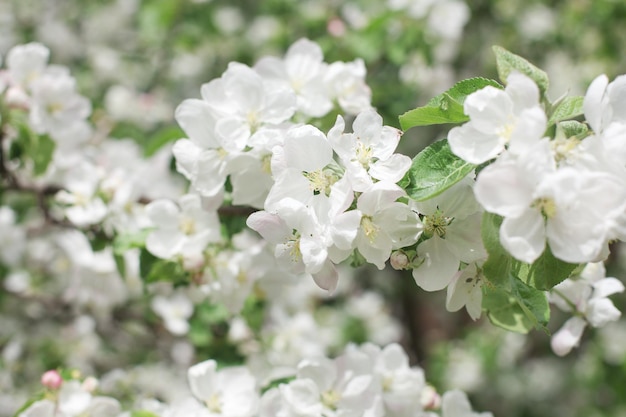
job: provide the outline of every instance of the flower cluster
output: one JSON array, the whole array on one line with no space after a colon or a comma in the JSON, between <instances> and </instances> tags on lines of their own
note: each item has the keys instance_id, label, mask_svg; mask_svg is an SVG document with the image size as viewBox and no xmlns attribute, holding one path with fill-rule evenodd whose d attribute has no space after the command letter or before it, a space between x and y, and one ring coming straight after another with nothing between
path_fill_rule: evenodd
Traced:
<instances>
[{"instance_id":1,"label":"flower cluster","mask_svg":"<svg viewBox=\"0 0 626 417\"><path fill-rule=\"evenodd\" d=\"M549 119L540 103L540 90L532 79L518 72L511 72L504 90L488 86L468 96L464 103L464 111L469 116L470 122L450 130L449 139L451 148L456 155L473 164L481 164L495 158L494 162L480 172L474 189L477 200L487 211L504 217L500 231L500 242L516 259L532 264L544 251L547 242L554 256L566 262L581 263L600 261L607 257L609 241L626 238L626 160L624 152L624 123L617 115L624 97L620 78L610 84L604 75L596 79L589 88L583 104L584 114L593 131L587 133L585 125L580 125L581 130L573 134L560 124L553 138L545 137Z\"/></svg>"},{"instance_id":2,"label":"flower cluster","mask_svg":"<svg viewBox=\"0 0 626 417\"><path fill-rule=\"evenodd\" d=\"M192 366L188 369L189 394L170 404L153 399L145 399L137 406L136 411L148 416L194 415L199 416L249 417L319 415L336 416L350 414L396 417L406 416L433 417L491 417L492 413L474 413L464 392L457 390L448 391L441 396L426 382L422 368L408 366L408 356L398 344L392 344L382 349L369 343L361 346L349 346L345 353L334 359L319 356L302 360L298 365L296 374L288 377L288 382L273 383L261 391L260 383L246 366L219 368L214 360L208 360ZM70 377L63 378L57 371L47 371L41 380L46 389L45 397L35 401L17 415L21 417L70 417L95 413L99 415L120 416L132 415L135 411L122 412L120 404L114 397L97 395L99 381L91 377L83 381Z\"/></svg>"}]
</instances>

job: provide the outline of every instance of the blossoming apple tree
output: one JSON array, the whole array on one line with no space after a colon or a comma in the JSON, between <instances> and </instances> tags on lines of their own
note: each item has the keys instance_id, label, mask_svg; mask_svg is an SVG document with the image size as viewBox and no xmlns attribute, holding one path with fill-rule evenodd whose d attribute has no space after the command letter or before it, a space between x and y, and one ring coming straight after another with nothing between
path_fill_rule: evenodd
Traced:
<instances>
[{"instance_id":1,"label":"blossoming apple tree","mask_svg":"<svg viewBox=\"0 0 626 417\"><path fill-rule=\"evenodd\" d=\"M224 306L227 316L241 316L252 299L260 299L267 311L278 311L285 288L308 279L332 295L341 286L340 268L365 264L410 271L417 285L426 291L446 291L446 308L452 312L465 308L473 321L485 314L494 325L522 333L547 327L551 303L573 316L552 337L553 352L563 356L578 344L585 326L599 327L621 316L608 297L625 289L620 280L606 277L602 262L610 254L612 242L626 239L626 122L620 114L626 97L624 75L610 82L605 75L595 79L584 97L562 97L553 102L547 98L548 76L523 58L495 46L499 80L472 78L461 81L429 102L400 116L402 129L441 124L453 125L445 139L434 142L412 158L396 151L403 132L385 124L372 104L363 61L325 63L320 46L303 38L290 47L284 57L265 57L252 66L232 62L221 76L201 86L200 98L183 100L174 115L186 136L152 155L143 155L125 141L113 141L88 121L91 103L79 93L68 69L48 64L48 50L41 44L17 45L7 56L0 83L0 169L2 173L1 254L13 292L18 293L32 280L61 272L72 277L63 297L78 303L95 305L103 314L125 299L120 288L137 278L136 285L155 294L150 305L169 333L183 335L190 331L189 318L202 303ZM400 346L391 342L382 347L369 343L347 347L334 358L310 351L289 364L267 361L262 369L250 363L224 368L211 357L188 368L188 397L177 402L143 401L125 413L117 399L99 394L96 380L53 369L42 377L43 392L35 395L16 415L23 417L97 415L165 416L185 413L204 416L460 416L491 415L474 413L464 393L454 390L439 396ZM46 258L34 267L24 249L26 239L40 238L42 247L68 257L72 269L61 271ZM242 324L237 337L254 346L249 324ZM19 215L10 202L28 205L28 215ZM168 168L172 154L178 175ZM160 294L158 284L170 285Z\"/></svg>"}]
</instances>

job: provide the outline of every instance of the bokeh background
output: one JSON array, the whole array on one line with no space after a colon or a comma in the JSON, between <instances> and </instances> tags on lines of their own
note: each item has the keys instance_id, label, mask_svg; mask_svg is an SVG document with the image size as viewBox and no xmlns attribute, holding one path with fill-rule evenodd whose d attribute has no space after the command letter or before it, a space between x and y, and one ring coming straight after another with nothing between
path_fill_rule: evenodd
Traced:
<instances>
[{"instance_id":1,"label":"bokeh background","mask_svg":"<svg viewBox=\"0 0 626 417\"><path fill-rule=\"evenodd\" d=\"M306 37L321 45L327 62L364 59L375 106L389 125L399 127L398 116L452 86L456 81L473 76L497 78L491 45L499 45L530 60L550 75L549 97L555 99L564 94L583 95L590 81L603 72L611 78L626 72L626 2L615 0L538 1L528 0L300 0L0 0L0 53L4 56L13 45L37 40L52 49L51 62L70 67L82 93L93 101L92 122L110 137L134 141L148 155L184 136L172 117L175 108L183 99L199 96L199 86L221 75L231 60L253 65L263 55L281 56L299 38ZM470 394L475 409L493 411L495 416L626 416L626 320L596 331L588 329L579 349L560 359L549 350L549 335L537 331L521 336L494 327L484 318L474 324L464 312L446 313L444 295L421 292L408 274L346 268L338 295L330 298L314 288L301 289L308 310L267 325L261 300L247 302L242 315L234 318L217 305L195 304L189 334L175 337L164 328L140 282L125 280L124 297L103 309L62 301L64 275L42 276L33 285L39 291L21 292L11 286L6 269L1 269L3 284L0 295L0 416L11 416L36 388L40 373L54 367L70 367L102 377L102 389L129 401L140 395L169 399L176 384L184 387L185 369L192 362L213 357L224 363L238 363L253 356L254 342L237 332L242 320L277 356L316 351L337 352L348 342L402 343L438 390L459 387ZM401 141L401 151L410 156L446 133L446 126L408 130ZM626 249L616 244L607 265L608 276L626 277ZM555 309L549 329L555 330L566 320ZM30 242L33 260L47 249ZM48 255L63 269L63 254ZM328 130L335 118L319 121L320 127ZM617 296L614 301L623 311L626 298Z\"/></svg>"}]
</instances>

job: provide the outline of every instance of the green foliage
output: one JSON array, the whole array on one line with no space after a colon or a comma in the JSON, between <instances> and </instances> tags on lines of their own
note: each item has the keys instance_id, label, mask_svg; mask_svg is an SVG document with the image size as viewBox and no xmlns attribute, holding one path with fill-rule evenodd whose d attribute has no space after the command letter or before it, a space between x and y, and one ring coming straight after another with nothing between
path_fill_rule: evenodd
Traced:
<instances>
[{"instance_id":1,"label":"green foliage","mask_svg":"<svg viewBox=\"0 0 626 417\"><path fill-rule=\"evenodd\" d=\"M413 160L411 167L405 176L398 184L405 189L409 197L417 201L423 201L434 197L440 194L467 176L476 166L466 162L454 155L450 149L447 141L445 139L432 144L420 152Z\"/></svg>"},{"instance_id":2,"label":"green foliage","mask_svg":"<svg viewBox=\"0 0 626 417\"><path fill-rule=\"evenodd\" d=\"M140 253L140 273L141 277L145 283L151 283L161 281L166 281L178 285L188 284L191 280L191 276L190 272L186 271L179 262L169 260L159 259L143 248Z\"/></svg>"},{"instance_id":3,"label":"green foliage","mask_svg":"<svg viewBox=\"0 0 626 417\"><path fill-rule=\"evenodd\" d=\"M186 136L184 132L177 126L168 126L159 130L149 137L144 146L144 154L147 158L153 155L166 144L177 140Z\"/></svg>"},{"instance_id":4,"label":"green foliage","mask_svg":"<svg viewBox=\"0 0 626 417\"><path fill-rule=\"evenodd\" d=\"M145 410L135 410L131 412L130 416L133 417L158 417L157 415L149 411Z\"/></svg>"},{"instance_id":5,"label":"green foliage","mask_svg":"<svg viewBox=\"0 0 626 417\"><path fill-rule=\"evenodd\" d=\"M9 158L27 158L32 160L33 164L33 172L35 176L39 176L45 173L53 156L56 145L54 141L47 135L37 135L24 123L17 124L17 138L11 145L9 153Z\"/></svg>"},{"instance_id":6,"label":"green foliage","mask_svg":"<svg viewBox=\"0 0 626 417\"><path fill-rule=\"evenodd\" d=\"M36 402L45 399L46 395L43 391L36 394L27 400L13 415L13 417L19 417L22 412L26 410L32 405Z\"/></svg>"},{"instance_id":7,"label":"green foliage","mask_svg":"<svg viewBox=\"0 0 626 417\"><path fill-rule=\"evenodd\" d=\"M584 98L581 96L577 96L575 97L567 97L562 100L556 104L549 116L548 124L551 125L561 121L566 120L572 119L579 116L583 114L583 102Z\"/></svg>"},{"instance_id":8,"label":"green foliage","mask_svg":"<svg viewBox=\"0 0 626 417\"><path fill-rule=\"evenodd\" d=\"M286 377L275 379L269 382L266 386L262 387L261 391L261 395L273 388L277 388L278 386L283 384L287 384L296 378L295 376L289 376L291 377Z\"/></svg>"},{"instance_id":9,"label":"green foliage","mask_svg":"<svg viewBox=\"0 0 626 417\"><path fill-rule=\"evenodd\" d=\"M578 267L578 264L571 264L555 258L550 249L549 245L546 245L546 248L540 257L531 265L516 260L513 265L515 275L532 287L541 290L549 290L570 276L574 270Z\"/></svg>"},{"instance_id":10,"label":"green foliage","mask_svg":"<svg viewBox=\"0 0 626 417\"><path fill-rule=\"evenodd\" d=\"M569 121L565 121L557 123L557 128L556 137L562 136L566 138L575 137L581 139L587 136L589 132L589 130L586 124L577 121L571 120Z\"/></svg>"},{"instance_id":11,"label":"green foliage","mask_svg":"<svg viewBox=\"0 0 626 417\"><path fill-rule=\"evenodd\" d=\"M500 84L493 80L478 77L464 80L457 83L452 88L430 100L426 105L407 112L403 114L399 117L402 129L406 131L412 127L451 123L461 123L470 120L464 113L463 104L467 96L487 86L502 88Z\"/></svg>"},{"instance_id":12,"label":"green foliage","mask_svg":"<svg viewBox=\"0 0 626 417\"><path fill-rule=\"evenodd\" d=\"M484 245L488 253L488 259L483 265L483 273L488 282L486 286L483 307L487 312L488 317L494 325L516 332L526 333L533 328L545 329L550 313L545 291L550 289L571 275L577 265L567 263L555 258L548 246L539 258L532 265L522 262L512 257L501 244L499 238L499 231L503 218L495 214L485 213L483 217L481 233Z\"/></svg>"},{"instance_id":13,"label":"green foliage","mask_svg":"<svg viewBox=\"0 0 626 417\"><path fill-rule=\"evenodd\" d=\"M488 253L488 257L482 267L483 273L489 282L497 287L506 289L509 282L508 277L510 272L513 259L500 242L499 231L503 218L497 215L485 212L483 215L481 226L481 235L484 246Z\"/></svg>"},{"instance_id":14,"label":"green foliage","mask_svg":"<svg viewBox=\"0 0 626 417\"><path fill-rule=\"evenodd\" d=\"M229 326L228 321L231 317L230 313L223 304L215 304L206 302L196 306L194 314L190 320L190 330L188 335L189 339L196 349L198 357L202 357L215 359L218 363L218 367L233 365L240 365L243 361L243 356L239 353L237 349L228 339Z\"/></svg>"},{"instance_id":15,"label":"green foliage","mask_svg":"<svg viewBox=\"0 0 626 417\"><path fill-rule=\"evenodd\" d=\"M135 233L125 233L116 235L112 243L113 254L117 269L121 277L126 277L126 271L124 257L124 253L132 249L141 249L145 248L145 241L147 236L151 231L153 229L143 229Z\"/></svg>"},{"instance_id":16,"label":"green foliage","mask_svg":"<svg viewBox=\"0 0 626 417\"><path fill-rule=\"evenodd\" d=\"M532 264L527 264L512 257L500 243L499 238L499 231L503 218L497 215L489 213L485 213L482 220L481 231L482 239L489 256L483 267L483 273L490 283L505 290L511 290L509 278L511 276L519 279L533 288L540 290L549 290L570 276L578 265L565 262L554 257L548 245L540 257Z\"/></svg>"},{"instance_id":17,"label":"green foliage","mask_svg":"<svg viewBox=\"0 0 626 417\"><path fill-rule=\"evenodd\" d=\"M545 293L529 286L513 276L509 275L509 283L510 291L506 291L500 288L486 286L483 302L483 307L487 312L487 316L493 324L508 330L520 333L527 333L534 328L538 328L547 331L545 326L549 320L550 314L550 310L547 297Z\"/></svg>"},{"instance_id":18,"label":"green foliage","mask_svg":"<svg viewBox=\"0 0 626 417\"><path fill-rule=\"evenodd\" d=\"M549 88L549 81L546 73L525 59L499 46L494 46L493 50L496 56L496 63L498 75L501 81L505 83L510 73L516 71L526 75L536 83L543 95Z\"/></svg>"}]
</instances>

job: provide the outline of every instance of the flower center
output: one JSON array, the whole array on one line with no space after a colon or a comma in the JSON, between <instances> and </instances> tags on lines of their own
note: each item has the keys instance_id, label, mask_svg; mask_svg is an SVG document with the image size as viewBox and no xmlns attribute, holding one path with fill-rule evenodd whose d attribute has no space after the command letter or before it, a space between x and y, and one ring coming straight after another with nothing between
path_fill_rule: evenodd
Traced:
<instances>
[{"instance_id":1,"label":"flower center","mask_svg":"<svg viewBox=\"0 0 626 417\"><path fill-rule=\"evenodd\" d=\"M297 263L302 259L302 254L300 248L300 235L295 230L292 236L286 243L286 245L289 249L289 254L291 258L292 262Z\"/></svg>"},{"instance_id":2,"label":"flower center","mask_svg":"<svg viewBox=\"0 0 626 417\"><path fill-rule=\"evenodd\" d=\"M360 225L364 233L369 240L373 242L377 235L380 229L373 221L372 216L363 216Z\"/></svg>"},{"instance_id":3,"label":"flower center","mask_svg":"<svg viewBox=\"0 0 626 417\"><path fill-rule=\"evenodd\" d=\"M212 413L221 414L222 410L221 409L221 403L219 395L215 393L210 396L210 397L205 403L207 407Z\"/></svg>"},{"instance_id":4,"label":"flower center","mask_svg":"<svg viewBox=\"0 0 626 417\"><path fill-rule=\"evenodd\" d=\"M270 154L266 154L268 155L265 155L261 158L262 170L265 174L271 175L271 159L272 155Z\"/></svg>"},{"instance_id":5,"label":"flower center","mask_svg":"<svg viewBox=\"0 0 626 417\"><path fill-rule=\"evenodd\" d=\"M196 229L195 221L192 219L187 217L183 217L179 222L179 229L183 234L187 235L191 235L195 233Z\"/></svg>"},{"instance_id":6,"label":"flower center","mask_svg":"<svg viewBox=\"0 0 626 417\"><path fill-rule=\"evenodd\" d=\"M424 227L424 232L425 236L430 237L437 235L441 238L445 238L446 230L447 226L451 224L454 218L444 216L444 214L438 209L434 214L430 215L424 217L423 221Z\"/></svg>"},{"instance_id":7,"label":"flower center","mask_svg":"<svg viewBox=\"0 0 626 417\"><path fill-rule=\"evenodd\" d=\"M318 171L307 172L303 172L303 174L309 181L309 186L312 191L317 195L323 193L327 196L330 194L330 189L333 184L337 181L337 177L331 171L327 170L316 170Z\"/></svg>"},{"instance_id":8,"label":"flower center","mask_svg":"<svg viewBox=\"0 0 626 417\"><path fill-rule=\"evenodd\" d=\"M321 394L321 400L322 404L332 410L336 410L337 409L337 405L340 399L341 399L341 395L336 391L331 389L331 390L326 391Z\"/></svg>"},{"instance_id":9,"label":"flower center","mask_svg":"<svg viewBox=\"0 0 626 417\"><path fill-rule=\"evenodd\" d=\"M579 144L580 144L580 140L574 137L568 138L557 138L550 142L555 159L558 165L561 161L565 161L575 156L575 151Z\"/></svg>"},{"instance_id":10,"label":"flower center","mask_svg":"<svg viewBox=\"0 0 626 417\"><path fill-rule=\"evenodd\" d=\"M365 169L369 169L369 165L372 161L373 157L372 153L373 153L371 147L365 145L359 141L356 150L356 159Z\"/></svg>"},{"instance_id":11,"label":"flower center","mask_svg":"<svg viewBox=\"0 0 626 417\"><path fill-rule=\"evenodd\" d=\"M544 217L544 218L548 219L552 218L556 215L557 209L556 205L553 199L545 197L536 199L532 204L531 207L538 209Z\"/></svg>"},{"instance_id":12,"label":"flower center","mask_svg":"<svg viewBox=\"0 0 626 417\"><path fill-rule=\"evenodd\" d=\"M510 115L506 123L498 130L497 134L503 139L505 144L509 143L513 132L516 126L516 120L511 116Z\"/></svg>"}]
</instances>

